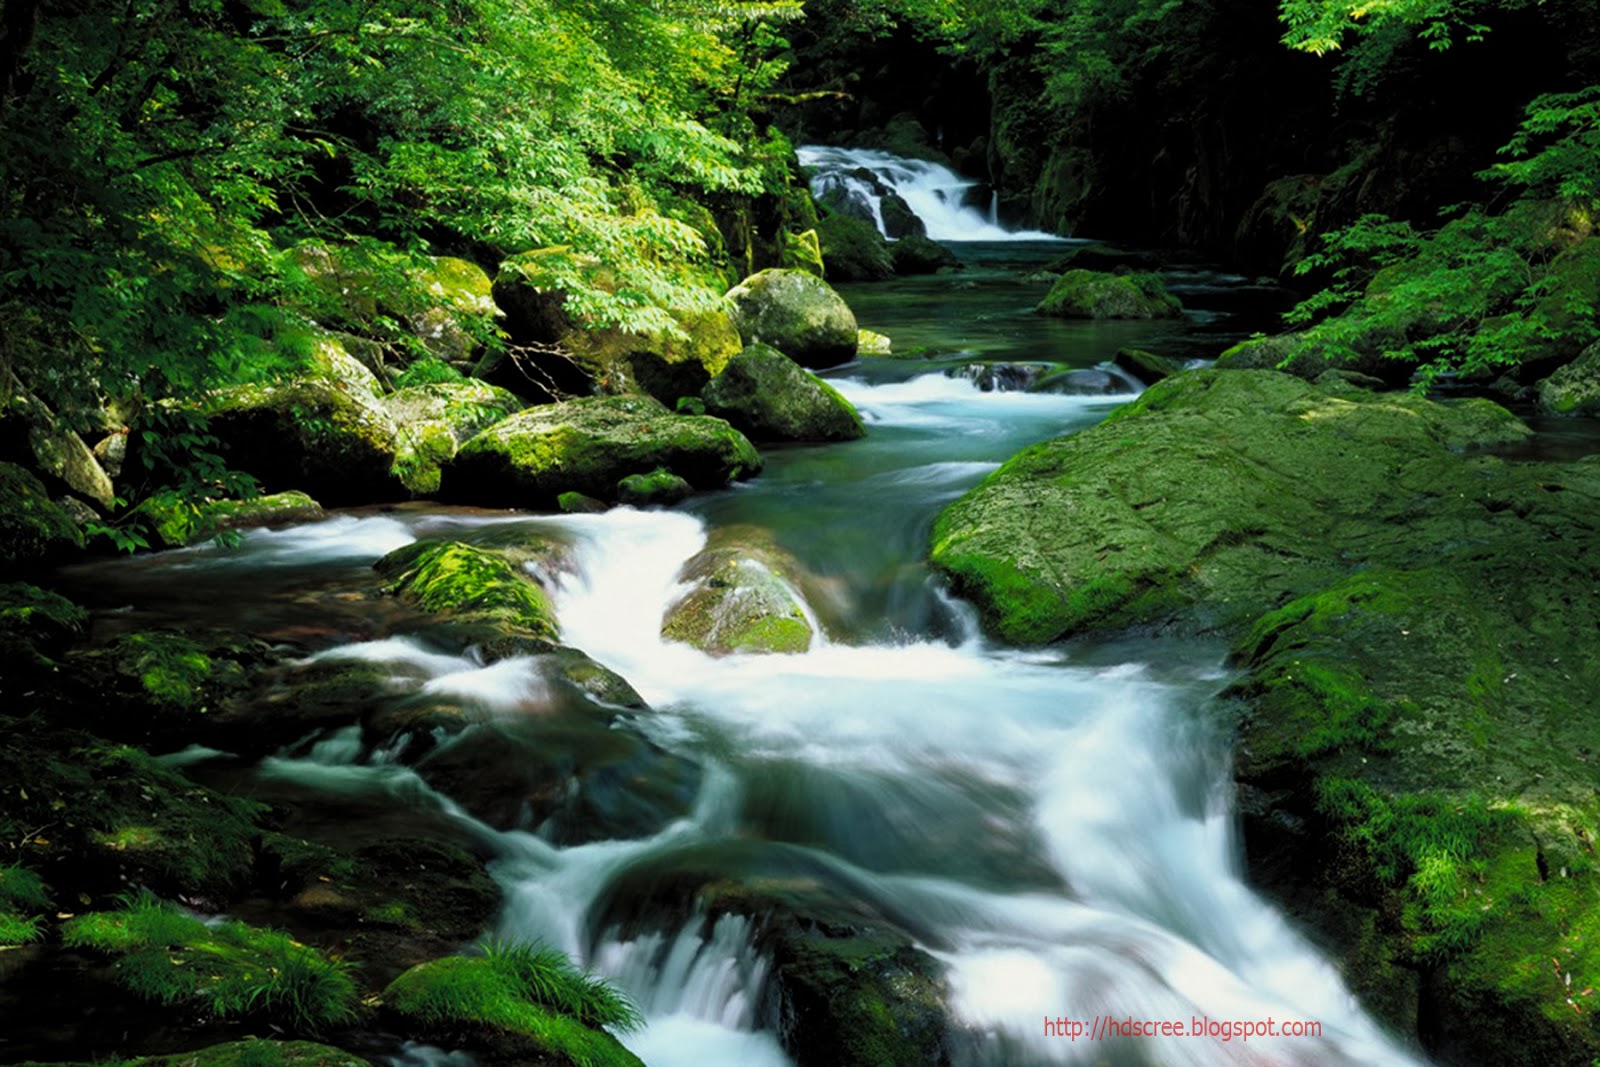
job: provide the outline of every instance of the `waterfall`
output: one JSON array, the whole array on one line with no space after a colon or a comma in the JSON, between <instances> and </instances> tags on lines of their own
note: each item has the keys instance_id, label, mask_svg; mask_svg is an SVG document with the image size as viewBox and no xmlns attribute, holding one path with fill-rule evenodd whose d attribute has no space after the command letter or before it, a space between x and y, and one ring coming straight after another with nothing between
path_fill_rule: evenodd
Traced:
<instances>
[{"instance_id":1,"label":"waterfall","mask_svg":"<svg viewBox=\"0 0 1600 1067\"><path fill-rule=\"evenodd\" d=\"M870 219L887 236L894 237L885 221L883 201L890 193L898 196L923 223L928 237L937 241L1034 241L1059 239L1057 235L1038 231L1012 231L997 222L997 200L992 199L981 208L970 201L979 184L935 163L904 158L879 150L809 145L797 149L798 160L809 173L812 193L819 201L840 203L847 213Z\"/></svg>"}]
</instances>

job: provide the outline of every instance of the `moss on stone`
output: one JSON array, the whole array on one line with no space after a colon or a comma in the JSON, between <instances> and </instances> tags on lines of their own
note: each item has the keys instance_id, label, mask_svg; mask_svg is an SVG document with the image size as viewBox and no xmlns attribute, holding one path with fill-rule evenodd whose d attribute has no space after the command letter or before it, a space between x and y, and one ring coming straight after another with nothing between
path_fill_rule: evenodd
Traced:
<instances>
[{"instance_id":1,"label":"moss on stone","mask_svg":"<svg viewBox=\"0 0 1600 1067\"><path fill-rule=\"evenodd\" d=\"M77 524L65 510L51 501L45 487L33 474L15 464L0 462L0 575L21 574L54 564L83 549L83 534Z\"/></svg>"},{"instance_id":2,"label":"moss on stone","mask_svg":"<svg viewBox=\"0 0 1600 1067\"><path fill-rule=\"evenodd\" d=\"M857 411L836 389L768 345L754 344L743 349L701 393L709 413L725 419L753 441L843 441L862 437L866 432Z\"/></svg>"},{"instance_id":3,"label":"moss on stone","mask_svg":"<svg viewBox=\"0 0 1600 1067\"><path fill-rule=\"evenodd\" d=\"M748 277L727 293L732 319L745 345L760 343L774 347L804 367L823 368L847 362L856 356L858 325L846 302L826 283L805 271L769 269Z\"/></svg>"},{"instance_id":4,"label":"moss on stone","mask_svg":"<svg viewBox=\"0 0 1600 1067\"><path fill-rule=\"evenodd\" d=\"M72 642L82 637L89 616L82 608L56 593L26 583L0 583L0 677L20 678L34 672L52 670L57 659Z\"/></svg>"},{"instance_id":5,"label":"moss on stone","mask_svg":"<svg viewBox=\"0 0 1600 1067\"><path fill-rule=\"evenodd\" d=\"M639 507L676 504L689 496L693 491L688 482L663 467L647 473L629 475L618 481L616 496L619 503Z\"/></svg>"},{"instance_id":6,"label":"moss on stone","mask_svg":"<svg viewBox=\"0 0 1600 1067\"><path fill-rule=\"evenodd\" d=\"M815 634L794 585L784 576L799 568L793 559L766 540L724 536L687 562L679 576L689 590L664 613L661 630L663 637L692 645L716 656L737 653L801 653L808 649Z\"/></svg>"},{"instance_id":7,"label":"moss on stone","mask_svg":"<svg viewBox=\"0 0 1600 1067\"><path fill-rule=\"evenodd\" d=\"M843 282L876 281L892 278L896 273L888 243L873 223L835 212L827 214L821 221L816 231L826 274L834 280Z\"/></svg>"},{"instance_id":8,"label":"moss on stone","mask_svg":"<svg viewBox=\"0 0 1600 1067\"><path fill-rule=\"evenodd\" d=\"M542 589L521 571L498 556L459 542L422 540L393 551L378 561L375 568L390 581L388 592L426 611L449 615L456 620L502 623L537 637L554 639L559 631L552 604Z\"/></svg>"},{"instance_id":9,"label":"moss on stone","mask_svg":"<svg viewBox=\"0 0 1600 1067\"><path fill-rule=\"evenodd\" d=\"M599 499L614 500L618 481L627 476L665 468L700 489L716 488L761 470L761 458L747 439L721 419L671 414L649 397L603 397L578 400L529 409L482 432L466 444L444 468L443 493L451 499L486 505L548 507L566 492L577 492Z\"/></svg>"},{"instance_id":10,"label":"moss on stone","mask_svg":"<svg viewBox=\"0 0 1600 1067\"><path fill-rule=\"evenodd\" d=\"M1179 317L1182 313L1182 304L1169 294L1157 274L1107 274L1078 269L1064 273L1035 308L1036 313L1057 317L1095 319L1150 319Z\"/></svg>"}]
</instances>

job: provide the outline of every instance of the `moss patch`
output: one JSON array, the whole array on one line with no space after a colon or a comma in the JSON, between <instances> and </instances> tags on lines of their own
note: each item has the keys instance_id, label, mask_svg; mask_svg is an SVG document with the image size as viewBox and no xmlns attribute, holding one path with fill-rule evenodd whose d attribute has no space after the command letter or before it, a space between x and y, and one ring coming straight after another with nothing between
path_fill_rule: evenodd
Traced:
<instances>
[{"instance_id":1,"label":"moss patch","mask_svg":"<svg viewBox=\"0 0 1600 1067\"><path fill-rule=\"evenodd\" d=\"M374 567L391 581L387 591L425 611L450 615L458 621L501 623L531 635L554 640L559 630L549 598L536 583L501 557L459 542L424 540L398 549L382 558Z\"/></svg>"}]
</instances>

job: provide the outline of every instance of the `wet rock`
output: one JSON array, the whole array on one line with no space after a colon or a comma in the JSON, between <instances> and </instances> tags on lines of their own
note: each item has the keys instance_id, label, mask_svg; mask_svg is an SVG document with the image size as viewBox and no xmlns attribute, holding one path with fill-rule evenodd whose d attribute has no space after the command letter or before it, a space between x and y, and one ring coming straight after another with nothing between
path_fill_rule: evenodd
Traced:
<instances>
[{"instance_id":1,"label":"wet rock","mask_svg":"<svg viewBox=\"0 0 1600 1067\"><path fill-rule=\"evenodd\" d=\"M778 350L762 344L753 344L744 349L702 392L707 412L724 419L754 441L841 441L863 437L865 430L853 406L829 384L806 371Z\"/></svg>"},{"instance_id":2,"label":"wet rock","mask_svg":"<svg viewBox=\"0 0 1600 1067\"><path fill-rule=\"evenodd\" d=\"M858 354L863 357L870 356L886 357L892 355L892 339L885 335L871 331L862 329L858 331Z\"/></svg>"},{"instance_id":3,"label":"wet rock","mask_svg":"<svg viewBox=\"0 0 1600 1067\"><path fill-rule=\"evenodd\" d=\"M39 675L51 672L66 649L84 635L88 616L82 608L56 593L25 583L0 583L0 696L17 700L21 694L11 687L27 684Z\"/></svg>"},{"instance_id":4,"label":"wet rock","mask_svg":"<svg viewBox=\"0 0 1600 1067\"><path fill-rule=\"evenodd\" d=\"M657 402L645 397L587 398L529 409L474 436L444 467L442 493L450 499L490 506L549 507L564 493L577 492L600 499L614 499L618 482L626 476L665 468L700 489L720 488L730 481L759 471L763 463L750 442L721 419L671 414Z\"/></svg>"},{"instance_id":5,"label":"wet rock","mask_svg":"<svg viewBox=\"0 0 1600 1067\"><path fill-rule=\"evenodd\" d=\"M548 595L527 573L499 556L463 543L424 539L390 552L374 565L379 574L390 580L387 592L426 612L448 615L452 621L463 625L484 624L516 634L553 640L560 631Z\"/></svg>"},{"instance_id":6,"label":"wet rock","mask_svg":"<svg viewBox=\"0 0 1600 1067\"><path fill-rule=\"evenodd\" d=\"M900 240L916 237L925 237L927 227L902 197L892 191L886 193L880 198L879 207L886 235L889 239Z\"/></svg>"},{"instance_id":7,"label":"wet rock","mask_svg":"<svg viewBox=\"0 0 1600 1067\"><path fill-rule=\"evenodd\" d=\"M634 474L621 479L618 484L616 496L619 503L636 507L659 506L671 506L687 498L694 491L688 482L663 467L646 474Z\"/></svg>"},{"instance_id":8,"label":"wet rock","mask_svg":"<svg viewBox=\"0 0 1600 1067\"><path fill-rule=\"evenodd\" d=\"M1076 269L1062 275L1035 309L1037 313L1055 317L1091 319L1148 319L1175 318L1182 315L1182 305L1170 294L1156 274L1115 275Z\"/></svg>"},{"instance_id":9,"label":"wet rock","mask_svg":"<svg viewBox=\"0 0 1600 1067\"><path fill-rule=\"evenodd\" d=\"M1150 252L1122 249L1099 243L1091 243L1074 248L1052 260L1044 269L1055 274L1061 274L1074 270L1105 272L1150 270L1159 264L1159 258Z\"/></svg>"},{"instance_id":10,"label":"wet rock","mask_svg":"<svg viewBox=\"0 0 1600 1067\"><path fill-rule=\"evenodd\" d=\"M1059 365L1047 363L995 362L981 362L950 368L945 371L947 377L971 380L981 392L1031 391L1052 376L1059 377Z\"/></svg>"},{"instance_id":11,"label":"wet rock","mask_svg":"<svg viewBox=\"0 0 1600 1067\"><path fill-rule=\"evenodd\" d=\"M736 528L719 531L705 550L688 560L678 579L689 586L688 591L665 611L661 631L663 637L692 645L716 656L737 653L796 653L808 650L814 634L803 604L789 576L798 572L798 564L767 538Z\"/></svg>"},{"instance_id":12,"label":"wet rock","mask_svg":"<svg viewBox=\"0 0 1600 1067\"><path fill-rule=\"evenodd\" d=\"M1113 359L1114 365L1131 375L1144 385L1151 385L1180 372L1184 365L1179 361L1139 349L1123 348L1116 353Z\"/></svg>"},{"instance_id":13,"label":"wet rock","mask_svg":"<svg viewBox=\"0 0 1600 1067\"><path fill-rule=\"evenodd\" d=\"M1098 368L1079 368L1045 376L1031 386L1033 391L1063 395L1096 396L1128 395L1137 390L1135 384L1119 375Z\"/></svg>"},{"instance_id":14,"label":"wet rock","mask_svg":"<svg viewBox=\"0 0 1600 1067\"><path fill-rule=\"evenodd\" d=\"M843 300L828 285L803 271L765 270L744 280L726 295L733 305L732 318L745 344L760 343L771 345L804 367L816 369L844 363L855 357L857 346L857 325L855 317Z\"/></svg>"},{"instance_id":15,"label":"wet rock","mask_svg":"<svg viewBox=\"0 0 1600 1067\"><path fill-rule=\"evenodd\" d=\"M836 281L848 282L885 280L894 276L895 272L890 246L874 222L839 214L830 214L823 217L817 228L820 248L827 275Z\"/></svg>"},{"instance_id":16,"label":"wet rock","mask_svg":"<svg viewBox=\"0 0 1600 1067\"><path fill-rule=\"evenodd\" d=\"M924 275L959 269L959 261L949 249L924 236L910 235L901 238L890 247L890 258L895 274L903 276Z\"/></svg>"}]
</instances>

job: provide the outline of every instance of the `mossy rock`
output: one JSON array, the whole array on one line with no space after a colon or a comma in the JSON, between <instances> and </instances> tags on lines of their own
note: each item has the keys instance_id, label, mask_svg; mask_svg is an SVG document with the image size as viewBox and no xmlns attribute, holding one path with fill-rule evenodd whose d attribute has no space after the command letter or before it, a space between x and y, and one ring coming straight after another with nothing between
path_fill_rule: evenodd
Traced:
<instances>
[{"instance_id":1,"label":"mossy rock","mask_svg":"<svg viewBox=\"0 0 1600 1067\"><path fill-rule=\"evenodd\" d=\"M563 335L562 343L591 376L600 390L610 393L643 393L669 405L682 396L694 396L741 349L740 335L727 312L721 310L673 311L681 335L632 333L608 328L574 329Z\"/></svg>"},{"instance_id":2,"label":"mossy rock","mask_svg":"<svg viewBox=\"0 0 1600 1067\"><path fill-rule=\"evenodd\" d=\"M1545 508L1536 525L1506 531L1507 544L1443 546L1433 564L1410 570L1368 569L1261 617L1237 649L1246 672L1230 692L1245 703L1237 773L1248 799L1246 829L1254 864L1289 874L1315 893L1298 909L1309 922L1331 915L1364 915L1387 932L1346 947L1345 972L1393 1024L1410 1030L1426 1017L1423 1039L1433 1054L1458 1060L1469 1052L1455 1028L1470 1027L1478 1054L1497 1063L1584 1062L1600 1051L1600 1028L1568 1001L1600 975L1600 950L1584 932L1600 928L1600 869L1591 844L1600 826L1590 761L1600 741L1600 727L1571 711L1571 694L1600 683L1600 669L1581 651L1578 635L1600 625L1600 607L1566 597L1571 582L1589 567L1588 550L1547 538L1548 530L1584 528L1598 480ZM1421 973L1423 984L1407 993L1405 975Z\"/></svg>"},{"instance_id":3,"label":"mossy rock","mask_svg":"<svg viewBox=\"0 0 1600 1067\"><path fill-rule=\"evenodd\" d=\"M775 349L760 343L745 348L701 394L708 413L723 418L754 441L842 441L863 437L865 430L855 409L837 390Z\"/></svg>"},{"instance_id":4,"label":"mossy rock","mask_svg":"<svg viewBox=\"0 0 1600 1067\"><path fill-rule=\"evenodd\" d=\"M1044 268L1048 272L1058 275L1075 270L1106 272L1149 270L1158 262L1151 252L1122 249L1102 243L1090 243L1078 246L1052 259Z\"/></svg>"},{"instance_id":5,"label":"mossy rock","mask_svg":"<svg viewBox=\"0 0 1600 1067\"><path fill-rule=\"evenodd\" d=\"M300 490L331 504L369 503L404 496L404 489L393 471L399 450L395 422L362 385L330 376L309 376L284 382L236 386L219 392L205 405L209 429L217 438L230 464L255 476L268 491Z\"/></svg>"},{"instance_id":6,"label":"mossy rock","mask_svg":"<svg viewBox=\"0 0 1600 1067\"><path fill-rule=\"evenodd\" d=\"M857 350L857 325L855 317L841 297L826 283L803 271L769 269L747 278L727 293L733 321L745 345L761 343L774 347L804 367L815 369L838 365L854 358Z\"/></svg>"},{"instance_id":7,"label":"mossy rock","mask_svg":"<svg viewBox=\"0 0 1600 1067\"><path fill-rule=\"evenodd\" d=\"M550 1067L643 1067L643 1063L600 1026L599 1019L586 1020L561 1008L576 1001L587 1006L599 987L571 966L521 962L507 949L498 949L483 957L456 956L424 963L400 975L383 991L382 1006L405 1030L454 1047L467 1044L479 1060L494 1067L500 1064L538 1064Z\"/></svg>"},{"instance_id":8,"label":"mossy rock","mask_svg":"<svg viewBox=\"0 0 1600 1067\"><path fill-rule=\"evenodd\" d=\"M1124 348L1117 351L1113 359L1114 365L1131 375L1144 385L1151 385L1179 373L1184 367L1180 361L1138 349Z\"/></svg>"},{"instance_id":9,"label":"mossy rock","mask_svg":"<svg viewBox=\"0 0 1600 1067\"><path fill-rule=\"evenodd\" d=\"M1179 317L1182 313L1182 304L1168 293L1159 276L1154 274L1109 274L1077 269L1062 274L1035 309L1037 313L1055 317L1090 319L1158 319Z\"/></svg>"},{"instance_id":10,"label":"mossy rock","mask_svg":"<svg viewBox=\"0 0 1600 1067\"><path fill-rule=\"evenodd\" d=\"M1433 551L1423 533L1454 524L1459 536L1495 537L1493 495L1515 470L1490 458L1464 460L1454 449L1521 441L1529 430L1508 413L1487 401L1432 402L1407 394L1334 394L1281 373L1188 371L1157 384L1096 428L1025 449L939 516L933 532L932 562L977 604L991 632L1016 643L1047 641L1086 630L1179 622L1190 629L1235 629L1290 598L1346 573L1362 559L1400 564Z\"/></svg>"},{"instance_id":11,"label":"mossy rock","mask_svg":"<svg viewBox=\"0 0 1600 1067\"><path fill-rule=\"evenodd\" d=\"M789 575L798 574L798 563L765 538L748 538L737 529L720 531L716 541L685 563L678 580L689 588L664 614L660 633L666 638L690 644L713 655L740 653L799 653L808 650L815 635L804 605Z\"/></svg>"},{"instance_id":12,"label":"mossy rock","mask_svg":"<svg viewBox=\"0 0 1600 1067\"><path fill-rule=\"evenodd\" d=\"M1315 382L1331 371L1362 374L1394 389L1408 383L1416 368L1415 362L1385 355L1399 338L1386 330L1357 331L1353 342L1336 346L1314 332L1293 333L1248 339L1224 351L1216 361L1217 369L1242 370L1276 370Z\"/></svg>"},{"instance_id":13,"label":"mossy rock","mask_svg":"<svg viewBox=\"0 0 1600 1067\"><path fill-rule=\"evenodd\" d=\"M629 475L619 480L616 496L619 503L636 507L657 506L671 506L687 498L694 488L684 479L663 468L648 473Z\"/></svg>"},{"instance_id":14,"label":"mossy rock","mask_svg":"<svg viewBox=\"0 0 1600 1067\"><path fill-rule=\"evenodd\" d=\"M83 547L83 535L79 526L63 508L51 501L45 487L33 474L15 464L0 462L0 575L24 575L55 564L81 551Z\"/></svg>"},{"instance_id":15,"label":"mossy rock","mask_svg":"<svg viewBox=\"0 0 1600 1067\"><path fill-rule=\"evenodd\" d=\"M1548 413L1560 415L1591 416L1600 415L1600 341L1589 346L1573 361L1538 384L1538 401L1540 409Z\"/></svg>"},{"instance_id":16,"label":"mossy rock","mask_svg":"<svg viewBox=\"0 0 1600 1067\"><path fill-rule=\"evenodd\" d=\"M414 273L413 280L431 299L432 305L408 314L406 318L412 334L435 357L446 362L461 363L471 358L494 329L498 310L493 300L491 279L478 264L456 257L433 257L428 267Z\"/></svg>"},{"instance_id":17,"label":"mossy rock","mask_svg":"<svg viewBox=\"0 0 1600 1067\"><path fill-rule=\"evenodd\" d=\"M123 893L129 885L145 885L160 893L218 907L249 884L254 865L258 805L206 789L139 750L109 742L80 731L48 728L36 722L0 718L0 793L0 836L21 843L26 862L51 882L100 899Z\"/></svg>"},{"instance_id":18,"label":"mossy rock","mask_svg":"<svg viewBox=\"0 0 1600 1067\"><path fill-rule=\"evenodd\" d=\"M823 218L817 229L821 252L827 275L835 281L850 282L885 280L894 276L895 268L889 244L874 223L833 211Z\"/></svg>"},{"instance_id":19,"label":"mossy rock","mask_svg":"<svg viewBox=\"0 0 1600 1067\"><path fill-rule=\"evenodd\" d=\"M257 1039L248 1039L215 1045L189 1052L160 1056L143 1057L130 1062L129 1067L368 1067L368 1061L359 1056L331 1046L305 1041L288 1041Z\"/></svg>"},{"instance_id":20,"label":"mossy rock","mask_svg":"<svg viewBox=\"0 0 1600 1067\"><path fill-rule=\"evenodd\" d=\"M858 354L863 357L889 357L894 355L892 339L886 335L861 328L858 332Z\"/></svg>"},{"instance_id":21,"label":"mossy rock","mask_svg":"<svg viewBox=\"0 0 1600 1067\"><path fill-rule=\"evenodd\" d=\"M503 625L515 632L553 640L560 630L548 595L528 575L499 556L460 542L422 540L395 550L376 562L375 569L390 581L388 592L426 612L447 615L456 621Z\"/></svg>"},{"instance_id":22,"label":"mossy rock","mask_svg":"<svg viewBox=\"0 0 1600 1067\"><path fill-rule=\"evenodd\" d=\"M925 275L960 269L960 263L954 253L944 246L922 235L907 235L894 242L890 249L890 258L895 274L903 276Z\"/></svg>"},{"instance_id":23,"label":"mossy rock","mask_svg":"<svg viewBox=\"0 0 1600 1067\"><path fill-rule=\"evenodd\" d=\"M429 495L439 490L441 465L454 456L462 444L478 433L524 408L522 400L507 390L480 381L463 379L453 382L437 382L400 388L380 402L397 427L397 454L394 471L414 495Z\"/></svg>"},{"instance_id":24,"label":"mossy rock","mask_svg":"<svg viewBox=\"0 0 1600 1067\"><path fill-rule=\"evenodd\" d=\"M490 506L551 507L563 493L576 492L599 499L614 500L618 483L627 476L666 468L698 489L712 489L760 471L763 461L748 440L719 418L674 415L648 397L586 398L530 409L493 426L473 438L445 465L442 492L448 499Z\"/></svg>"},{"instance_id":25,"label":"mossy rock","mask_svg":"<svg viewBox=\"0 0 1600 1067\"><path fill-rule=\"evenodd\" d=\"M147 498L137 509L150 523L159 543L166 547L182 547L199 543L213 538L223 531L262 527L284 526L317 521L326 517L325 509L307 494L297 491L288 491L241 500L212 500L196 503L169 492Z\"/></svg>"},{"instance_id":26,"label":"mossy rock","mask_svg":"<svg viewBox=\"0 0 1600 1067\"><path fill-rule=\"evenodd\" d=\"M809 229L801 232L784 231L781 237L783 249L781 259L777 265L784 268L801 269L820 277L825 277L825 270L819 235L816 229Z\"/></svg>"},{"instance_id":27,"label":"mossy rock","mask_svg":"<svg viewBox=\"0 0 1600 1067\"><path fill-rule=\"evenodd\" d=\"M111 478L97 457L75 430L64 422L43 402L13 380L8 414L15 415L26 428L27 438L35 469L52 480L56 486L106 509L113 507L116 495Z\"/></svg>"},{"instance_id":28,"label":"mossy rock","mask_svg":"<svg viewBox=\"0 0 1600 1067\"><path fill-rule=\"evenodd\" d=\"M40 673L54 670L57 661L70 645L83 637L88 619L87 613L79 606L56 593L26 583L2 583L0 587L0 679L22 682ZM9 692L9 686L0 686L0 692Z\"/></svg>"}]
</instances>

